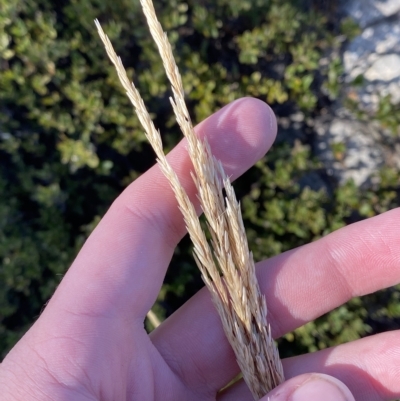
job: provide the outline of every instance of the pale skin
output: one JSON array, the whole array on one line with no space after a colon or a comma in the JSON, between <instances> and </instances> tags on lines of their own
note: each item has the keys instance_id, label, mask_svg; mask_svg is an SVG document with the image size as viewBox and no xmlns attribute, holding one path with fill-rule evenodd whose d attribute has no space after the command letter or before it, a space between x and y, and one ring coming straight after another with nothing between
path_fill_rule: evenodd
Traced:
<instances>
[{"instance_id":1,"label":"pale skin","mask_svg":"<svg viewBox=\"0 0 400 401\"><path fill-rule=\"evenodd\" d=\"M150 335L146 333L143 323L146 315L156 299L175 246L185 233L185 227L169 184L155 165L132 184L119 196L85 244L44 311L33 326L0 365L0 397L2 401L29 400L120 401L124 400L175 401L186 400L251 401L251 394L242 381L222 394L217 392L238 374L238 368L207 290L203 289ZM271 328L276 338L333 309L354 296L363 295L400 282L400 208L343 228L318 241L257 264L258 280L267 300ZM393 400L400 397L400 332L390 332L369 337L345 345L283 361L287 381L264 398L272 401L320 399L320 393L325 394L324 401L355 400L372 401ZM276 136L276 121L271 111L263 102L253 99L241 99L227 106L199 125L196 130L199 137L207 136L214 154L222 161L228 174L235 178L245 171L268 151ZM168 158L193 202L197 202L190 174L191 166L183 141L169 154Z\"/></svg>"}]
</instances>

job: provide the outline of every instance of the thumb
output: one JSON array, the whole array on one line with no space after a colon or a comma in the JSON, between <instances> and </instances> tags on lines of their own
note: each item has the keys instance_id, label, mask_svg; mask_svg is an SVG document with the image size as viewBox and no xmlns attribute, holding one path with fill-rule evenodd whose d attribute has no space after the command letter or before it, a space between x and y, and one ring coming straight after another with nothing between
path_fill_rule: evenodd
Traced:
<instances>
[{"instance_id":1,"label":"thumb","mask_svg":"<svg viewBox=\"0 0 400 401\"><path fill-rule=\"evenodd\" d=\"M259 401L346 401L356 401L346 385L334 377L323 374L310 373L312 374L304 374L291 379L285 382L276 388Z\"/></svg>"}]
</instances>

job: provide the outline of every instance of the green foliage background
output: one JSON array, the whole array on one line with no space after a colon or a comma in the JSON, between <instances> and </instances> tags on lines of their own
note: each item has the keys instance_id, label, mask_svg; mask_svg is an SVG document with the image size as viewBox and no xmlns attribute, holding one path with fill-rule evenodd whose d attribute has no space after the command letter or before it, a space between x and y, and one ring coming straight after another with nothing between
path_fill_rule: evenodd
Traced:
<instances>
[{"instance_id":1,"label":"green foliage background","mask_svg":"<svg viewBox=\"0 0 400 401\"><path fill-rule=\"evenodd\" d=\"M81 246L115 197L131 182L154 163L154 158L97 35L93 20L99 18L152 112L168 150L179 140L180 134L172 115L168 99L170 94L162 66L144 20L137 0L0 0L0 356L4 356L38 316ZM354 23L340 16L330 2L285 0L157 0L155 5L161 21L173 44L187 93L188 104L194 120L198 122L229 102L243 96L254 96L270 103L277 115L283 117L301 111L306 117L297 136L285 135L261 161L235 184L241 200L251 247L258 261L317 239L343 226L400 205L400 173L388 165L377 173L382 180L374 191L359 191L352 182L339 187L325 172L312 153L312 122L340 93L341 59L332 55L324 65L319 62L329 49L337 49L358 30ZM399 288L392 288L362 299L356 299L281 339L280 350L284 357L323 348L384 330L398 328L400 321ZM192 259L189 241L185 238L177 250L154 309L161 319L168 316L203 285ZM383 101L377 120L391 127L396 124ZM308 184L310 180L327 182L319 188Z\"/></svg>"}]
</instances>

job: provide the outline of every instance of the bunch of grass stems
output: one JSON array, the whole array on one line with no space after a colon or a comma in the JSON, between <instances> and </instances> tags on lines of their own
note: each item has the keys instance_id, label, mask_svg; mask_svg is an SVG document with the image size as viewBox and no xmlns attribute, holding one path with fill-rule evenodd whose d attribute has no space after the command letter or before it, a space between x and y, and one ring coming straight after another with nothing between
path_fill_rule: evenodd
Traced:
<instances>
[{"instance_id":1,"label":"bunch of grass stems","mask_svg":"<svg viewBox=\"0 0 400 401\"><path fill-rule=\"evenodd\" d=\"M205 215L211 239L209 243L203 231L195 209L174 171L168 162L164 153L160 133L155 127L137 89L127 76L121 60L116 54L109 39L96 19L96 25L109 57L116 68L120 81L133 105L150 143L155 151L160 168L170 183L194 246L194 257L221 319L226 336L233 349L244 379L255 399L259 399L284 380L282 365L266 319L267 309L265 298L261 293L256 277L253 257L249 250L239 204L229 179L225 173L221 163L213 156L206 140L199 140L196 136L184 99L184 92L181 77L173 56L171 45L158 20L151 0L140 0L152 35L158 47L164 67L172 88L173 96L170 100L178 123L188 143L188 152L193 165L192 177L196 186L202 209Z\"/></svg>"}]
</instances>

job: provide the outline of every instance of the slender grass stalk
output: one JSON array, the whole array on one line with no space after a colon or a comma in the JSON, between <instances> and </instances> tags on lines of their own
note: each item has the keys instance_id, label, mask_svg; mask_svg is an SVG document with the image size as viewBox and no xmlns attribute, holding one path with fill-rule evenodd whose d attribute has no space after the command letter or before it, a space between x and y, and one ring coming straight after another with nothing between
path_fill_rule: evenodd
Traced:
<instances>
[{"instance_id":1,"label":"slender grass stalk","mask_svg":"<svg viewBox=\"0 0 400 401\"><path fill-rule=\"evenodd\" d=\"M181 185L177 176L168 163L163 151L160 134L155 127L134 84L130 82L120 59L115 53L111 44L97 20L96 25L107 52L117 71L121 82L134 107L148 139L154 149L163 172L169 181L174 192L194 246L194 256L205 283L211 292L213 301L220 315L225 333L234 351L243 376L255 399L259 399L284 380L282 365L267 322L267 306L257 282L253 257L249 250L239 204L228 176L224 172L222 165L212 154L208 142L197 139L184 99L184 91L180 74L174 59L171 46L158 20L151 0L140 0L152 35L158 47L173 93L171 103L179 125L188 142L188 151L195 170L192 174L211 237L211 248L202 229L194 207Z\"/></svg>"},{"instance_id":2,"label":"slender grass stalk","mask_svg":"<svg viewBox=\"0 0 400 401\"><path fill-rule=\"evenodd\" d=\"M160 319L157 316L153 311L151 308L147 314L147 317L152 325L154 329L158 327L161 323Z\"/></svg>"}]
</instances>

